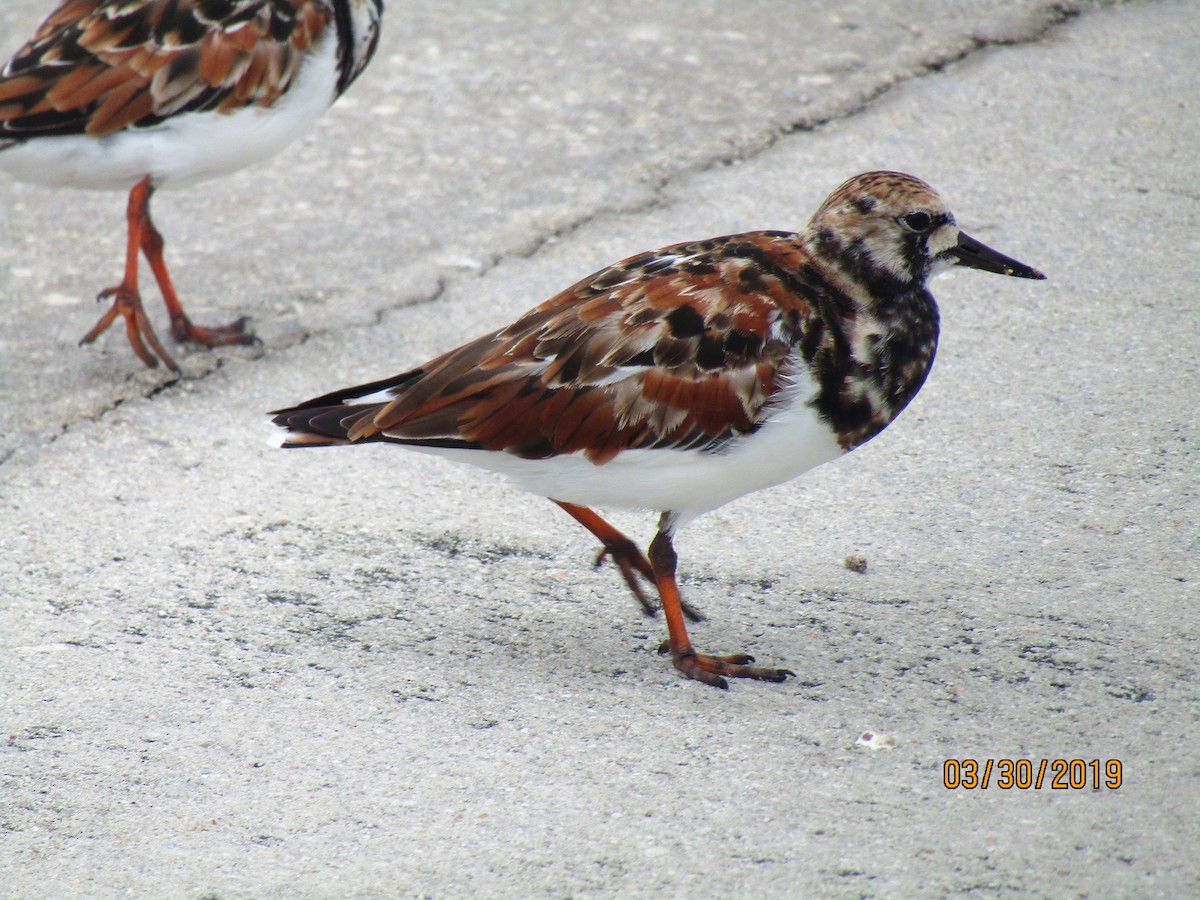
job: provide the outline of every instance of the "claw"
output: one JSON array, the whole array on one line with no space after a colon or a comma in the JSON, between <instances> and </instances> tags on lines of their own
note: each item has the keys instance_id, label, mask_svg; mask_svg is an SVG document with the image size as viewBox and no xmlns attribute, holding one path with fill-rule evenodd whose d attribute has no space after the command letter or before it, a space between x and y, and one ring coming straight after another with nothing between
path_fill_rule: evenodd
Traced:
<instances>
[{"instance_id":1,"label":"claw","mask_svg":"<svg viewBox=\"0 0 1200 900\"><path fill-rule=\"evenodd\" d=\"M710 656L696 653L693 649L679 653L673 653L673 663L676 669L689 678L723 689L729 688L726 678L746 678L776 683L783 682L788 677L795 677L795 673L786 669L767 668L749 665L755 658L746 654L734 654L722 656Z\"/></svg>"},{"instance_id":2,"label":"claw","mask_svg":"<svg viewBox=\"0 0 1200 900\"><path fill-rule=\"evenodd\" d=\"M157 367L160 359L172 371L179 375L181 370L159 340L145 312L138 291L123 283L103 290L97 296L98 303L113 297L112 305L80 341L80 345L89 344L110 327L118 316L124 317L127 337L133 350L140 360L149 368Z\"/></svg>"},{"instance_id":3,"label":"claw","mask_svg":"<svg viewBox=\"0 0 1200 900\"><path fill-rule=\"evenodd\" d=\"M670 651L674 667L687 677L721 689L728 689L726 678L746 678L771 682L780 682L795 674L788 670L752 666L753 657L746 654L734 654L723 656L711 656L695 653L686 630L675 572L677 559L673 546L671 534L674 523L670 515L664 513L660 522L659 531L649 549L649 559L657 575L657 583L667 622L669 638L659 649L661 653Z\"/></svg>"},{"instance_id":4,"label":"claw","mask_svg":"<svg viewBox=\"0 0 1200 900\"><path fill-rule=\"evenodd\" d=\"M256 335L246 330L250 318L244 316L228 324L210 327L198 326L191 322L187 316L181 312L172 318L171 329L174 340L179 343L194 342L209 348L226 345L248 345L260 342Z\"/></svg>"}]
</instances>

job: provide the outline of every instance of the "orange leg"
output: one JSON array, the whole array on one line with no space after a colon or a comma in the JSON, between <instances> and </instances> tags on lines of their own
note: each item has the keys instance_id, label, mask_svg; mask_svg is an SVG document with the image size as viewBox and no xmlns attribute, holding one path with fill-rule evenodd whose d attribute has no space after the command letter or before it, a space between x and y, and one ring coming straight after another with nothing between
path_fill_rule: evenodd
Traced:
<instances>
[{"instance_id":1,"label":"orange leg","mask_svg":"<svg viewBox=\"0 0 1200 900\"><path fill-rule=\"evenodd\" d=\"M160 358L176 374L180 370L158 339L144 311L138 288L139 251L142 245L144 224L148 221L148 203L152 188L148 177L138 183L130 192L127 209L128 233L125 271L122 283L99 292L97 300L113 299L112 306L80 341L80 345L91 343L113 323L118 315L124 318L128 339L135 353L144 364L152 368L157 366ZM146 343L157 355L157 359L147 348Z\"/></svg>"},{"instance_id":2,"label":"orange leg","mask_svg":"<svg viewBox=\"0 0 1200 900\"><path fill-rule=\"evenodd\" d=\"M622 576L647 616L654 616L657 612L655 605L645 594L638 580L639 575L651 583L655 583L655 573L650 563L637 547L634 542L589 508L555 500L553 501L601 541L603 547L594 563L598 567L606 557L612 557ZM685 603L681 603L682 612L692 621L703 621L703 616Z\"/></svg>"},{"instance_id":3,"label":"orange leg","mask_svg":"<svg viewBox=\"0 0 1200 900\"><path fill-rule=\"evenodd\" d=\"M156 367L160 359L169 368L178 374L181 370L159 341L144 311L138 286L139 251L144 253L159 285L171 320L172 334L177 341L194 341L209 347L221 344L249 344L256 339L245 331L246 319L241 319L228 325L210 329L193 325L184 312L172 283L162 255L163 239L153 224L150 214L150 200L154 188L148 175L131 189L127 207L128 236L124 277L120 284L101 291L97 300L113 299L113 305L81 340L81 344L91 343L120 316L125 320L127 335L135 354L149 367Z\"/></svg>"},{"instance_id":4,"label":"orange leg","mask_svg":"<svg viewBox=\"0 0 1200 900\"><path fill-rule=\"evenodd\" d=\"M682 606L675 575L677 558L672 541L672 524L670 514L664 514L657 534L649 547L649 560L653 568L670 637L660 652L670 651L675 668L689 678L723 689L729 687L724 677L747 678L780 683L795 673L785 669L774 669L752 666L753 657L745 654L710 656L699 654L693 648L687 633Z\"/></svg>"},{"instance_id":5,"label":"orange leg","mask_svg":"<svg viewBox=\"0 0 1200 900\"><path fill-rule=\"evenodd\" d=\"M172 337L178 342L192 341L207 347L234 344L253 344L258 340L253 334L246 331L248 317L242 317L226 325L211 327L198 326L192 323L184 311L174 287L163 257L164 240L152 222L149 210L149 194L154 188L149 188L146 196L144 221L141 233L141 248L156 279L171 321Z\"/></svg>"}]
</instances>

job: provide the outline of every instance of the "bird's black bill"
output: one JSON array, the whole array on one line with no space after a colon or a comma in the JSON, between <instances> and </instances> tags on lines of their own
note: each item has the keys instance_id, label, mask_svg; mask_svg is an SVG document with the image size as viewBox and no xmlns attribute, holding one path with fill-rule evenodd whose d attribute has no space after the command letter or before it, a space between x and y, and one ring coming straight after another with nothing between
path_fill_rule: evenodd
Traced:
<instances>
[{"instance_id":1,"label":"bird's black bill","mask_svg":"<svg viewBox=\"0 0 1200 900\"><path fill-rule=\"evenodd\" d=\"M1039 271L1025 264L1004 255L990 248L960 231L957 247L953 251L957 257L960 265L1009 276L1041 280L1047 277Z\"/></svg>"}]
</instances>

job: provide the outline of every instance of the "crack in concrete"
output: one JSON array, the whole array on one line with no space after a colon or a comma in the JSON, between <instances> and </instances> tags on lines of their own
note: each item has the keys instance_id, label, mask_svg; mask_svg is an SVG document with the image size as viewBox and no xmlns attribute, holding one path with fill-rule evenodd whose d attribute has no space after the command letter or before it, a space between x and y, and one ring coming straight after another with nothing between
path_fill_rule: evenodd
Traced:
<instances>
[{"instance_id":1,"label":"crack in concrete","mask_svg":"<svg viewBox=\"0 0 1200 900\"><path fill-rule=\"evenodd\" d=\"M1047 9L1047 18L1029 34L1017 37L985 39L971 36L961 49L925 63L912 72L887 79L863 93L859 100L832 114L794 120L779 127L769 127L761 133L743 141L744 147L740 152L717 155L663 174L647 183L646 190L651 196L646 202L598 208L554 228L533 236L519 246L491 253L472 277L481 278L508 260L531 259L552 243L569 237L592 224L610 217L639 214L659 209L669 201L665 195L668 188L677 181L750 160L769 150L782 140L795 134L812 132L833 122L851 119L868 111L872 104L895 89L929 75L939 74L978 53L997 47L1026 46L1040 42L1052 30L1082 15L1081 8L1058 2ZM384 313L419 304L406 303L384 308ZM447 288L447 279L439 283L439 295Z\"/></svg>"}]
</instances>

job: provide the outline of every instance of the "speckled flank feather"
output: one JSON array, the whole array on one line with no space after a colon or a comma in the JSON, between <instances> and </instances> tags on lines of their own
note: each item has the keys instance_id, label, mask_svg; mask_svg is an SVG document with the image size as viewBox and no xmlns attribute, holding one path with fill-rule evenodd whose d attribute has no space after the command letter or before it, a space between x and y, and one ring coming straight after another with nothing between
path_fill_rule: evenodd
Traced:
<instances>
[{"instance_id":1,"label":"speckled flank feather","mask_svg":"<svg viewBox=\"0 0 1200 900\"><path fill-rule=\"evenodd\" d=\"M691 650L676 582L672 533L685 520L749 492L788 480L868 441L895 419L921 388L935 357L940 317L925 282L940 269L955 263L1034 279L1041 274L962 235L946 205L927 184L905 174L876 171L847 181L824 202L802 233L753 232L676 245L636 256L593 274L500 329L392 379L335 392L275 413L274 423L289 431L284 446L299 447L384 441L405 444L504 473L526 489L549 496L600 539L644 607L638 576L653 580L664 605L675 664L687 676L724 687L724 676L779 681L790 672L750 666L748 656L708 657ZM646 556L586 506L596 504L662 510L659 533Z\"/></svg>"}]
</instances>

